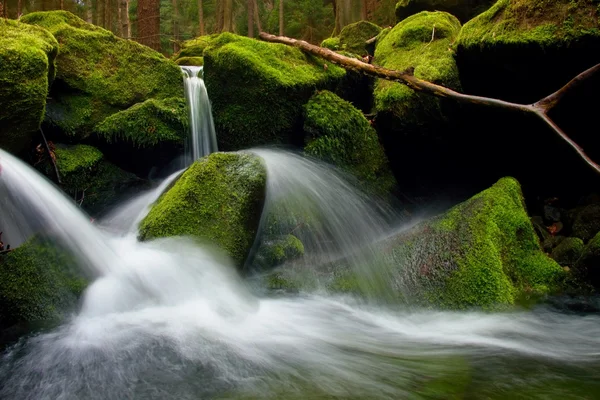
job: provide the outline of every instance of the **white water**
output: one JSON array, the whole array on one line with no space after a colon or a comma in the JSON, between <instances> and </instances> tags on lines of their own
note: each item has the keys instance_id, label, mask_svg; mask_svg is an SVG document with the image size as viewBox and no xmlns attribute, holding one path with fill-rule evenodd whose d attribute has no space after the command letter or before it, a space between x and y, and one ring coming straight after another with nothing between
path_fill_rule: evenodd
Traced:
<instances>
[{"instance_id":1,"label":"white water","mask_svg":"<svg viewBox=\"0 0 600 400\"><path fill-rule=\"evenodd\" d=\"M217 143L210 101L206 89L204 82L201 76L203 68L194 66L181 66L184 77L184 87L187 103L189 108L190 124L190 138L186 144L186 159L194 161L217 150Z\"/></svg>"},{"instance_id":2,"label":"white water","mask_svg":"<svg viewBox=\"0 0 600 400\"><path fill-rule=\"evenodd\" d=\"M325 398L332 395L347 398L429 398L419 390L436 378L458 381L466 374L488 373L492 382L491 393L503 398L511 398L501 385L517 385L522 381L534 397L546 398L547 383L593 384L600 361L600 317L567 315L548 310L509 313L441 312L405 309L384 309L343 297L311 295L273 298L253 294L225 258L181 237L139 244L132 235L106 236L50 183L26 165L0 150L2 200L9 200L39 216L39 225L71 246L83 266L99 275L85 293L80 313L57 329L28 339L8 350L0 361L0 399L86 399ZM319 173L321 167L283 153L257 151L264 158L269 174L269 189L278 193L278 173L294 172L294 164L305 163L295 174L314 183L317 197L322 185L335 188L345 183L329 181ZM323 224L342 218L341 226L352 226L349 220L362 218L363 209L344 191L335 198L322 198L328 203L320 212L326 215ZM551 386L551 398L569 398L570 394ZM506 365L529 366L527 371L509 369ZM363 235L359 232L347 232L351 237ZM364 221L355 229L372 224ZM337 216L327 216L335 207ZM502 363L508 357L514 364Z\"/></svg>"}]
</instances>

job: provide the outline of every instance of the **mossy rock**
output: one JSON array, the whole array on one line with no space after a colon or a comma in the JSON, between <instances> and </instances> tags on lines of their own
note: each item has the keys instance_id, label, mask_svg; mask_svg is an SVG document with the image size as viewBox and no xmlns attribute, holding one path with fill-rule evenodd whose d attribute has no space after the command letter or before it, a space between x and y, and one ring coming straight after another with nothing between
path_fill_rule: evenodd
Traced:
<instances>
[{"instance_id":1,"label":"mossy rock","mask_svg":"<svg viewBox=\"0 0 600 400\"><path fill-rule=\"evenodd\" d=\"M196 38L182 42L180 47L180 51L173 55L172 59L178 63L178 65L194 65L192 64L181 64L178 60L182 58L199 58L203 57L204 49L209 46L213 40L219 36L218 34L210 35L200 36Z\"/></svg>"},{"instance_id":2,"label":"mossy rock","mask_svg":"<svg viewBox=\"0 0 600 400\"><path fill-rule=\"evenodd\" d=\"M596 51L600 46L599 3L594 0L499 0L488 10L465 24L456 42L457 58L465 90L470 93L485 95L523 103L536 101L562 86L579 73L600 62L600 54Z\"/></svg>"},{"instance_id":3,"label":"mossy rock","mask_svg":"<svg viewBox=\"0 0 600 400\"><path fill-rule=\"evenodd\" d=\"M204 64L203 57L181 57L176 60L177 65L184 66L203 66Z\"/></svg>"},{"instance_id":4,"label":"mossy rock","mask_svg":"<svg viewBox=\"0 0 600 400\"><path fill-rule=\"evenodd\" d=\"M304 252L304 247L301 241L295 236L291 234L283 236L263 240L259 249L252 263L253 269L269 269L285 263L285 262L295 260L303 256Z\"/></svg>"},{"instance_id":5,"label":"mossy rock","mask_svg":"<svg viewBox=\"0 0 600 400\"><path fill-rule=\"evenodd\" d=\"M367 48L366 41L378 35L381 31L380 27L368 21L359 21L348 25L343 28L338 37L330 38L326 39L322 42L321 46L337 51L345 51L363 56L366 56L369 52Z\"/></svg>"},{"instance_id":6,"label":"mossy rock","mask_svg":"<svg viewBox=\"0 0 600 400\"><path fill-rule=\"evenodd\" d=\"M440 11L447 12L457 17L463 23L467 21L490 8L494 4L496 0L401 0L396 5L395 11L397 22L400 22L406 18L422 11Z\"/></svg>"},{"instance_id":7,"label":"mossy rock","mask_svg":"<svg viewBox=\"0 0 600 400\"><path fill-rule=\"evenodd\" d=\"M31 239L12 251L0 256L0 327L5 328L18 323L47 320L56 320L70 312L77 304L77 299L87 284L86 280L80 273L73 258L61 249L50 243L36 237Z\"/></svg>"},{"instance_id":8,"label":"mossy rock","mask_svg":"<svg viewBox=\"0 0 600 400\"><path fill-rule=\"evenodd\" d=\"M572 237L568 237L561 241L554 249L551 254L551 257L558 263L563 266L573 266L583 253L585 245L581 239Z\"/></svg>"},{"instance_id":9,"label":"mossy rock","mask_svg":"<svg viewBox=\"0 0 600 400\"><path fill-rule=\"evenodd\" d=\"M265 197L266 171L260 159L255 155L236 153L214 153L195 162L177 181L169 190L160 197L140 226L139 236L142 241L162 237L189 235L203 239L217 245L231 256L238 266L242 266L254 241Z\"/></svg>"},{"instance_id":10,"label":"mossy rock","mask_svg":"<svg viewBox=\"0 0 600 400\"><path fill-rule=\"evenodd\" d=\"M574 274L583 281L592 285L597 289L600 289L600 233L597 233L585 247L581 256L574 265Z\"/></svg>"},{"instance_id":11,"label":"mossy rock","mask_svg":"<svg viewBox=\"0 0 600 400\"><path fill-rule=\"evenodd\" d=\"M586 242L595 236L600 230L600 204L592 204L580 209L576 212L572 226L572 236L577 237Z\"/></svg>"},{"instance_id":12,"label":"mossy rock","mask_svg":"<svg viewBox=\"0 0 600 400\"><path fill-rule=\"evenodd\" d=\"M58 51L58 42L49 32L42 28L29 25L6 19L0 19L0 147L14 153L19 153L29 145L33 136L37 133L44 115L49 86L55 75L55 68L54 64Z\"/></svg>"},{"instance_id":13,"label":"mossy rock","mask_svg":"<svg viewBox=\"0 0 600 400\"><path fill-rule=\"evenodd\" d=\"M223 150L236 150L264 144L301 142L302 122L302 107L317 89L333 89L345 75L345 71L341 68L315 57L308 55L293 47L279 44L268 43L228 33L224 33L212 40L210 45L204 49L204 78L211 101L219 148Z\"/></svg>"},{"instance_id":14,"label":"mossy rock","mask_svg":"<svg viewBox=\"0 0 600 400\"><path fill-rule=\"evenodd\" d=\"M98 214L109 206L113 205L129 191L144 185L144 182L132 174L122 170L105 160L103 153L96 148L88 145L72 145L57 144L54 152L57 166L61 179L60 188L81 204L82 208L92 215ZM50 163L46 161L42 169L47 176L54 177L55 172Z\"/></svg>"},{"instance_id":15,"label":"mossy rock","mask_svg":"<svg viewBox=\"0 0 600 400\"><path fill-rule=\"evenodd\" d=\"M304 107L305 115L304 129L307 135L306 140L305 153L345 169L355 175L361 182L365 183L373 190L381 194L389 193L395 185L395 180L389 168L387 157L379 141L377 134L363 114L348 102L328 91L320 91L312 97Z\"/></svg>"},{"instance_id":16,"label":"mossy rock","mask_svg":"<svg viewBox=\"0 0 600 400\"><path fill-rule=\"evenodd\" d=\"M67 11L32 12L22 17L21 21L46 28L55 36L59 43L59 54L56 59L57 67L56 83L52 88L47 108L46 120L52 127L73 140L77 140L87 137L93 130L94 126L115 112L126 109L135 104L151 98L161 99L173 97L183 98L183 88L180 68L172 61L167 59L156 51L132 41L119 38L109 31L88 23Z\"/></svg>"}]
</instances>

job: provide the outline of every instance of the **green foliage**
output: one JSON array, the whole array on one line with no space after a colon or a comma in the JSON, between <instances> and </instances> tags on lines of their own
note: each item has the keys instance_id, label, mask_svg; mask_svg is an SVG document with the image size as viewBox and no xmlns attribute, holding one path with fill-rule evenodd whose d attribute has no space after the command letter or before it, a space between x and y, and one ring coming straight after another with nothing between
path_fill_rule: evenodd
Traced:
<instances>
[{"instance_id":1,"label":"green foliage","mask_svg":"<svg viewBox=\"0 0 600 400\"><path fill-rule=\"evenodd\" d=\"M341 50L341 45L340 38L338 37L331 37L333 38L328 38L323 41L320 46L332 50L336 51Z\"/></svg>"},{"instance_id":2,"label":"green foliage","mask_svg":"<svg viewBox=\"0 0 600 400\"><path fill-rule=\"evenodd\" d=\"M467 1L445 0L400 0L396 5L395 12L397 21L399 22L410 16L418 13L422 11L440 11L447 12L457 17L460 21L465 22L488 9L497 0L475 0Z\"/></svg>"},{"instance_id":3,"label":"green foliage","mask_svg":"<svg viewBox=\"0 0 600 400\"><path fill-rule=\"evenodd\" d=\"M439 12L423 12L405 19L378 41L373 62L383 67L402 71L412 67L416 77L457 90L461 88L457 67L449 47L460 31L460 22L450 14ZM425 122L443 119L444 115L438 99L430 95L418 94L405 85L385 80L379 80L376 84L374 92L376 112L386 114L393 119L396 129L420 127Z\"/></svg>"},{"instance_id":4,"label":"green foliage","mask_svg":"<svg viewBox=\"0 0 600 400\"><path fill-rule=\"evenodd\" d=\"M320 91L312 97L304 107L305 113L304 129L307 134L307 144L304 149L306 153L345 169L357 176L361 182L367 183L371 188L380 193L389 193L395 184L395 180L389 168L387 157L379 142L377 134L363 114L349 103L328 91Z\"/></svg>"},{"instance_id":5,"label":"green foliage","mask_svg":"<svg viewBox=\"0 0 600 400\"><path fill-rule=\"evenodd\" d=\"M335 20L333 10L332 3L321 0L299 0L289 1L284 1L284 35L308 41L308 42L317 44L329 36L334 29ZM273 9L266 15L266 24L262 27L268 32L279 33L279 1L275 0Z\"/></svg>"},{"instance_id":6,"label":"green foliage","mask_svg":"<svg viewBox=\"0 0 600 400\"><path fill-rule=\"evenodd\" d=\"M26 322L55 319L61 317L63 313L76 305L77 299L87 284L86 280L78 273L76 265L72 257L56 246L45 242L38 238L34 238L5 255L0 255L0 326L6 327L19 322Z\"/></svg>"},{"instance_id":7,"label":"green foliage","mask_svg":"<svg viewBox=\"0 0 600 400\"><path fill-rule=\"evenodd\" d=\"M18 153L30 143L32 137L39 128L44 115L46 99L49 88L49 84L54 78L55 72L54 61L58 51L58 43L54 37L44 29L5 19L0 19L0 147L12 152Z\"/></svg>"},{"instance_id":8,"label":"green foliage","mask_svg":"<svg viewBox=\"0 0 600 400\"><path fill-rule=\"evenodd\" d=\"M227 33L223 33L212 41L211 45L204 50L204 77L211 100L216 129L219 134L219 148L225 150L235 150L263 144L288 142L300 124L302 115L302 108L316 89L329 88L334 87L345 74L344 70L332 64L305 54L298 49L288 46L263 42Z\"/></svg>"},{"instance_id":9,"label":"green foliage","mask_svg":"<svg viewBox=\"0 0 600 400\"><path fill-rule=\"evenodd\" d=\"M60 42L60 52L56 59L57 67L57 84L53 86L51 96L54 101L48 103L48 118L50 123L59 128L67 135L77 138L84 138L90 134L96 124L114 112L125 109L149 98L183 97L180 69L175 63L165 58L161 54L135 42L118 38L109 31L88 23L66 11L33 12L21 18L23 22L41 26L49 30Z\"/></svg>"},{"instance_id":10,"label":"green foliage","mask_svg":"<svg viewBox=\"0 0 600 400\"><path fill-rule=\"evenodd\" d=\"M228 253L240 267L243 263L252 245L257 230L265 194L266 172L259 158L250 154L232 153L214 153L195 162L157 202L140 225L140 240L147 240L162 237L189 235L207 240L217 245Z\"/></svg>"},{"instance_id":11,"label":"green foliage","mask_svg":"<svg viewBox=\"0 0 600 400\"><path fill-rule=\"evenodd\" d=\"M578 260L582 253L584 249L584 244L582 240L578 238L569 237L562 240L552 252L551 256L555 261L561 265L566 266L571 266Z\"/></svg>"},{"instance_id":12,"label":"green foliage","mask_svg":"<svg viewBox=\"0 0 600 400\"><path fill-rule=\"evenodd\" d=\"M458 48L464 50L483 48L491 48L508 45L512 47L533 45L544 47L568 46L572 43L592 38L600 38L600 30L598 24L599 11L595 0L498 0L489 10L465 24L457 41Z\"/></svg>"},{"instance_id":13,"label":"green foliage","mask_svg":"<svg viewBox=\"0 0 600 400\"><path fill-rule=\"evenodd\" d=\"M91 181L93 173L103 158L103 154L97 149L91 146L85 145L78 145L69 147L59 147L55 149L56 164L60 173L62 183L75 189L80 188L85 188Z\"/></svg>"},{"instance_id":14,"label":"green foliage","mask_svg":"<svg viewBox=\"0 0 600 400\"><path fill-rule=\"evenodd\" d=\"M153 147L166 143L181 144L187 136L188 124L188 111L184 98L169 98L162 100L150 99L108 117L96 126L96 133L104 140L109 143L120 143L127 142L138 148Z\"/></svg>"}]
</instances>

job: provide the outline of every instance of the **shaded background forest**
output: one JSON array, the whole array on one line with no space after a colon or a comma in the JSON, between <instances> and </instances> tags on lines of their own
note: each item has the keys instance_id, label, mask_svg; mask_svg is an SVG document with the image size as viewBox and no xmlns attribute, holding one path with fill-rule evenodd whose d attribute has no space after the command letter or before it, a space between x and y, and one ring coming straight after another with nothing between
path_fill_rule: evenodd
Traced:
<instances>
[{"instance_id":1,"label":"shaded background forest","mask_svg":"<svg viewBox=\"0 0 600 400\"><path fill-rule=\"evenodd\" d=\"M395 25L394 8L397 0L3 0L0 4L0 13L5 17L15 19L29 12L62 9L70 11L85 20L109 30L121 37L135 40L167 55L179 50L179 42L203 35L227 31L254 37L261 31L284 35L316 43L338 32L346 25L359 20L369 20L381 26Z\"/></svg>"}]
</instances>

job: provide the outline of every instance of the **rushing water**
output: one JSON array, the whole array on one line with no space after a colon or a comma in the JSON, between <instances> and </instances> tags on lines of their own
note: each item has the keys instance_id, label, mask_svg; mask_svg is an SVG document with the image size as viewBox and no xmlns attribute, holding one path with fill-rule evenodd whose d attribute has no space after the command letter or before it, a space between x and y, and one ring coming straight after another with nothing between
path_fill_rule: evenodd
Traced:
<instances>
[{"instance_id":1,"label":"rushing water","mask_svg":"<svg viewBox=\"0 0 600 400\"><path fill-rule=\"evenodd\" d=\"M335 399L444 399L451 398L484 399L526 398L555 399L598 398L600 394L600 319L599 315L573 315L547 307L509 313L449 312L378 306L347 297L319 294L272 296L258 295L220 254L182 237L139 243L131 231L131 221L137 221L153 195L128 211L121 207L121 217L130 216L128 224L107 221L104 227L95 225L48 181L22 162L0 150L2 201L12 201L16 208L31 209L38 217L38 229L47 230L67 244L94 279L84 294L80 311L57 328L25 338L5 351L0 362L0 399ZM282 152L258 150L268 170L269 202L283 198L304 198L319 218L320 230L337 243L332 248L314 243L315 253L338 253L364 246L370 235L384 235L387 226L386 211L363 203L369 199L324 166ZM293 202L286 202L282 212L304 215L304 209L294 209Z\"/></svg>"},{"instance_id":2,"label":"rushing water","mask_svg":"<svg viewBox=\"0 0 600 400\"><path fill-rule=\"evenodd\" d=\"M207 92L202 75L202 67L188 66L181 66L184 77L184 85L185 95L189 110L190 122L190 137L186 144L186 159L194 161L217 150L217 143L210 101Z\"/></svg>"}]
</instances>

